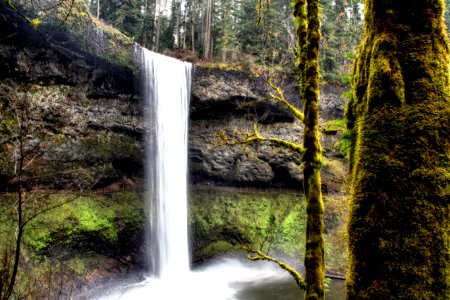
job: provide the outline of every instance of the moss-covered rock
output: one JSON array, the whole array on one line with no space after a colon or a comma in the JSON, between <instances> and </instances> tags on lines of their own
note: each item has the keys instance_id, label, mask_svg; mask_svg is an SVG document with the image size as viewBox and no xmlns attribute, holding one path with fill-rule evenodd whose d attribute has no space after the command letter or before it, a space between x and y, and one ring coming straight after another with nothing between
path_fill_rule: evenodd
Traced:
<instances>
[{"instance_id":1,"label":"moss-covered rock","mask_svg":"<svg viewBox=\"0 0 450 300\"><path fill-rule=\"evenodd\" d=\"M241 247L244 243L258 249L263 245L264 249L298 266L304 257L306 224L306 211L304 198L302 194L290 191L281 192L277 191L254 191L224 188L214 189L210 187L194 187L190 189L189 205L190 209L189 218L193 256L193 261L213 255L231 252L243 252ZM325 219L326 227L326 238L328 242L326 245L328 268L331 272L343 273L346 266L346 254L345 237L343 231L346 215L345 200L340 197L325 197L326 208ZM339 256L334 252L338 250ZM341 236L333 236L337 234Z\"/></svg>"},{"instance_id":2,"label":"moss-covered rock","mask_svg":"<svg viewBox=\"0 0 450 300\"><path fill-rule=\"evenodd\" d=\"M101 281L127 273L133 268L139 268L143 259L141 253L145 223L145 212L142 194L129 192L107 195L35 194L24 193L24 222L27 222L24 228L18 276L15 287L15 298L24 299L31 295L35 298L42 299L63 297L69 299L80 286ZM16 223L15 205L17 194L1 194L0 199L0 251L2 259L1 271L6 266L14 250Z\"/></svg>"},{"instance_id":3,"label":"moss-covered rock","mask_svg":"<svg viewBox=\"0 0 450 300\"><path fill-rule=\"evenodd\" d=\"M26 251L36 259L55 258L61 261L65 261L92 251L107 256L117 257L135 251L140 246L137 241L143 233L145 221L144 202L141 194L126 192L122 193L115 193L110 196L93 195L33 194L25 194L25 201L27 208L24 215L28 225L25 226L24 241ZM14 208L15 195L11 194L1 195L2 203L10 202L10 205L1 205L2 217L0 234L5 246L13 241L14 223L14 215L9 214Z\"/></svg>"},{"instance_id":4,"label":"moss-covered rock","mask_svg":"<svg viewBox=\"0 0 450 300\"><path fill-rule=\"evenodd\" d=\"M62 1L53 6L49 7L47 3L35 3L25 0L16 0L9 2L13 5L1 4L2 15L10 22L9 26L14 26L18 32L24 31L39 38L39 34L42 40L40 44L45 44L52 47L54 50L59 51L76 59L82 57L80 50L86 53L97 56L114 64L124 66L128 68L133 68L133 51L134 45L133 40L116 29L102 22L91 15L86 2L82 0ZM32 26L32 20L38 20L38 26Z\"/></svg>"}]
</instances>

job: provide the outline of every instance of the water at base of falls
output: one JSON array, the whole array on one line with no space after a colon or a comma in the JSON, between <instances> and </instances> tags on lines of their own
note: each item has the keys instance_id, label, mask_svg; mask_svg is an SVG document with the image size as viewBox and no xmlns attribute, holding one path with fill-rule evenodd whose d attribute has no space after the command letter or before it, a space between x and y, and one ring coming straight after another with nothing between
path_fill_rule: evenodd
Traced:
<instances>
[{"instance_id":1,"label":"water at base of falls","mask_svg":"<svg viewBox=\"0 0 450 300\"><path fill-rule=\"evenodd\" d=\"M249 262L245 264L235 259L226 259L197 271L192 271L171 281L154 278L148 278L142 282L119 287L114 290L104 294L97 300L142 300L146 299L157 300L175 300L179 299L188 300L243 300L264 299L253 291L254 297L245 294L239 295L248 287L255 287L259 282L262 286L271 282L277 284L282 281L287 282L290 287L290 291L286 295L286 290L274 291L276 294L275 298L270 297L266 299L297 299L301 297L302 293L300 289L296 286L294 280L284 271L274 264L265 262L253 263ZM281 284L279 288L284 288Z\"/></svg>"}]
</instances>

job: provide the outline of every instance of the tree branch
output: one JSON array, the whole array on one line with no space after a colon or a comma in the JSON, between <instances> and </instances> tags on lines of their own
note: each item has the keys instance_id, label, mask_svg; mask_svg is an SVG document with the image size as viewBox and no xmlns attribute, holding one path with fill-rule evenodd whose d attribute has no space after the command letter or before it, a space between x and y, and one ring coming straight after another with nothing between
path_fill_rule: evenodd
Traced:
<instances>
[{"instance_id":1,"label":"tree branch","mask_svg":"<svg viewBox=\"0 0 450 300\"><path fill-rule=\"evenodd\" d=\"M278 138L268 138L261 136L257 128L257 124L253 124L253 133L239 131L236 129L232 132L239 137L233 137L224 131L219 134L213 134L222 142L218 143L213 143L214 148L220 147L226 145L230 146L243 145L245 149L250 143L261 142L269 142L287 149L300 154L304 154L304 149L301 145Z\"/></svg>"},{"instance_id":2,"label":"tree branch","mask_svg":"<svg viewBox=\"0 0 450 300\"><path fill-rule=\"evenodd\" d=\"M287 271L295 280L298 286L304 289L306 288L306 285L304 280L300 274L300 273L290 266L272 257L267 255L261 251L260 250L256 250L252 248L248 245L242 245L243 251L244 249L247 253L247 258L252 261L264 260L269 261L276 263L283 269Z\"/></svg>"},{"instance_id":3,"label":"tree branch","mask_svg":"<svg viewBox=\"0 0 450 300\"><path fill-rule=\"evenodd\" d=\"M271 98L280 102L293 113L296 118L301 121L304 121L304 114L289 102L285 97L282 89L271 82L271 80L268 80L267 83L275 92L275 94L271 93L268 94Z\"/></svg>"}]
</instances>

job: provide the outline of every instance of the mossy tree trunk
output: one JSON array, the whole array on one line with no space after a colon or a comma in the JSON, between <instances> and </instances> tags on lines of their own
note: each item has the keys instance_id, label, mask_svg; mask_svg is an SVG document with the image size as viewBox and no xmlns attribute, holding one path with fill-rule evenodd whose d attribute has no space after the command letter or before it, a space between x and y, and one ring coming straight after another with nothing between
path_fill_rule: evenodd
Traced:
<instances>
[{"instance_id":1,"label":"mossy tree trunk","mask_svg":"<svg viewBox=\"0 0 450 300\"><path fill-rule=\"evenodd\" d=\"M348 125L354 136L350 160L352 184L348 229L349 237L349 266L347 282L347 299L450 299L450 262L449 155L450 151L449 46L443 20L444 0L417 0L385 1L365 0L365 31L357 62L354 69L353 96L347 107Z\"/></svg>"},{"instance_id":2,"label":"mossy tree trunk","mask_svg":"<svg viewBox=\"0 0 450 300\"><path fill-rule=\"evenodd\" d=\"M324 275L325 271L323 237L324 229L323 214L324 210L321 191L321 180L320 176L321 160L321 150L319 132L318 104L319 96L319 67L318 60L320 39L319 0L295 0L294 5L294 14L296 21L296 30L298 39L297 48L300 92L304 99L304 121L305 127L304 131L303 144L305 151L303 156L304 170L304 184L307 206L307 228L305 262L305 280L306 286L305 299L324 299Z\"/></svg>"}]
</instances>

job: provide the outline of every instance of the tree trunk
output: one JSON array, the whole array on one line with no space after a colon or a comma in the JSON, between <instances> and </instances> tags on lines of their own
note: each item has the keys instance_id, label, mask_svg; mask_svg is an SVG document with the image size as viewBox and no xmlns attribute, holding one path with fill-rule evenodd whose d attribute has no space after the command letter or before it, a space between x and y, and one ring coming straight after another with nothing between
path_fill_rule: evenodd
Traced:
<instances>
[{"instance_id":1,"label":"tree trunk","mask_svg":"<svg viewBox=\"0 0 450 300\"><path fill-rule=\"evenodd\" d=\"M24 162L25 158L24 151L23 135L24 137L23 128L20 121L19 132L17 139L18 145L18 150L19 154L17 164L18 164L17 173L17 178L19 184L17 194L17 226L14 257L13 261L12 272L11 276L7 285L7 289L3 299L10 299L14 290L14 288L19 268L21 247L24 228L23 227L23 189L22 182L23 178Z\"/></svg>"},{"instance_id":2,"label":"tree trunk","mask_svg":"<svg viewBox=\"0 0 450 300\"><path fill-rule=\"evenodd\" d=\"M320 37L319 4L319 0L307 0L307 19L308 23L307 34L307 47L305 71L304 110L305 119L304 142L305 153L303 157L304 169L304 183L307 207L307 231L306 244L305 263L306 277L305 275L306 288L305 299L324 299L324 281L325 269L323 239L324 226L323 215L324 209L322 200L320 171L321 167L321 150L319 132L318 108L319 92L319 66L318 61Z\"/></svg>"},{"instance_id":3,"label":"tree trunk","mask_svg":"<svg viewBox=\"0 0 450 300\"><path fill-rule=\"evenodd\" d=\"M208 60L211 56L212 51L211 50L212 40L211 42L212 22L212 14L213 0L207 0L206 4L205 13L205 24L204 29L203 50L203 58Z\"/></svg>"},{"instance_id":4,"label":"tree trunk","mask_svg":"<svg viewBox=\"0 0 450 300\"><path fill-rule=\"evenodd\" d=\"M299 87L301 95L304 99L304 118L305 128L303 142L305 151L303 156L304 170L304 184L307 206L307 229L305 257L305 280L306 286L305 299L324 299L324 281L325 269L323 239L324 227L323 215L324 209L321 191L321 181L320 172L322 159L319 132L319 113L318 109L319 91L319 68L318 61L320 37L319 5L318 0L295 0L294 5L294 14L296 21L296 29L298 40L297 50L299 73Z\"/></svg>"},{"instance_id":5,"label":"tree trunk","mask_svg":"<svg viewBox=\"0 0 450 300\"><path fill-rule=\"evenodd\" d=\"M348 127L354 138L350 156L352 183L348 230L349 236L349 266L347 282L347 299L450 299L450 245L449 170L450 162L449 153L450 103L449 54L448 40L442 18L444 7L442 0L385 1L365 0L365 28L364 37L354 71L352 99L347 106Z\"/></svg>"},{"instance_id":6,"label":"tree trunk","mask_svg":"<svg viewBox=\"0 0 450 300\"><path fill-rule=\"evenodd\" d=\"M147 21L148 11L148 0L145 0L144 5L144 26L145 30L147 29L145 25L148 20ZM142 39L142 45L145 49L147 45L147 32L143 32Z\"/></svg>"},{"instance_id":7,"label":"tree trunk","mask_svg":"<svg viewBox=\"0 0 450 300\"><path fill-rule=\"evenodd\" d=\"M184 9L183 16L183 20L182 24L183 28L182 37L182 47L183 49L187 49L186 42L186 40L188 29L187 19L188 11L187 5L186 4Z\"/></svg>"},{"instance_id":8,"label":"tree trunk","mask_svg":"<svg viewBox=\"0 0 450 300\"><path fill-rule=\"evenodd\" d=\"M191 24L191 41L192 51L194 55L195 53L195 24L193 21Z\"/></svg>"},{"instance_id":9,"label":"tree trunk","mask_svg":"<svg viewBox=\"0 0 450 300\"><path fill-rule=\"evenodd\" d=\"M228 13L226 9L225 8L223 12L222 29L222 41L221 58L224 63L225 61L226 63L229 44L228 37L229 39L228 24L228 19L229 21Z\"/></svg>"},{"instance_id":10,"label":"tree trunk","mask_svg":"<svg viewBox=\"0 0 450 300\"><path fill-rule=\"evenodd\" d=\"M177 5L176 14L176 48L181 48L181 32L180 28L181 24L180 25L181 13L181 2L180 2L175 5Z\"/></svg>"},{"instance_id":11,"label":"tree trunk","mask_svg":"<svg viewBox=\"0 0 450 300\"><path fill-rule=\"evenodd\" d=\"M161 0L158 0L156 4L155 5L154 13L155 21L155 35L152 49L155 53L159 51L160 37L161 32L162 14L162 8L163 4Z\"/></svg>"}]
</instances>

